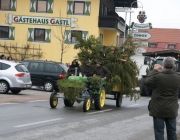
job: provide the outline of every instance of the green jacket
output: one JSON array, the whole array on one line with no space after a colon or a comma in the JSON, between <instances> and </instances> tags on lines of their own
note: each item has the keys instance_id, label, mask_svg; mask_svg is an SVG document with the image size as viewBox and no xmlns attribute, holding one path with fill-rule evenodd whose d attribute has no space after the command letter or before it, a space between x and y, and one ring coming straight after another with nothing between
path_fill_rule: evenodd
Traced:
<instances>
[{"instance_id":1,"label":"green jacket","mask_svg":"<svg viewBox=\"0 0 180 140\"><path fill-rule=\"evenodd\" d=\"M178 107L179 109L178 100L178 96L180 88L180 74L177 73L172 70L168 70L170 69L161 72L157 72L156 70L153 70L149 76L147 76L145 83L146 86L153 88L152 96L148 106L149 111L149 115L154 117L163 118L176 118L178 114Z\"/></svg>"}]
</instances>

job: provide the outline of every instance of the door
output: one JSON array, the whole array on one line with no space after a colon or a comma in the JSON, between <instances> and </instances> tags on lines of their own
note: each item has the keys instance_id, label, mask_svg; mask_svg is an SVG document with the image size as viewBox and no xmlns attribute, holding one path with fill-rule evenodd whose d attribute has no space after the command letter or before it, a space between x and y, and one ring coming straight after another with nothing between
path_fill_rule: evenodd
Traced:
<instances>
[{"instance_id":1,"label":"door","mask_svg":"<svg viewBox=\"0 0 180 140\"><path fill-rule=\"evenodd\" d=\"M50 63L46 62L45 65L44 79L49 80L51 80L56 86L56 82L59 78L60 73L61 74L58 64L54 63Z\"/></svg>"},{"instance_id":2,"label":"door","mask_svg":"<svg viewBox=\"0 0 180 140\"><path fill-rule=\"evenodd\" d=\"M44 80L43 74L44 68L44 62L31 62L28 67L29 72L30 70L32 85L35 86L43 86Z\"/></svg>"}]
</instances>

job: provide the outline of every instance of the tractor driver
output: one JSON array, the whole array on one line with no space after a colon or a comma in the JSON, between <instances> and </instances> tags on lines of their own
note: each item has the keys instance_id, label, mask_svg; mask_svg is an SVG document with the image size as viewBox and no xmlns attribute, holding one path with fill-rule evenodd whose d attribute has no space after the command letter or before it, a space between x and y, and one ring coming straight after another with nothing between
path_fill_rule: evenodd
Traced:
<instances>
[{"instance_id":1,"label":"tractor driver","mask_svg":"<svg viewBox=\"0 0 180 140\"><path fill-rule=\"evenodd\" d=\"M82 76L89 77L93 76L94 72L94 68L95 67L91 66L91 61L90 60L86 60L85 65L82 69Z\"/></svg>"}]
</instances>

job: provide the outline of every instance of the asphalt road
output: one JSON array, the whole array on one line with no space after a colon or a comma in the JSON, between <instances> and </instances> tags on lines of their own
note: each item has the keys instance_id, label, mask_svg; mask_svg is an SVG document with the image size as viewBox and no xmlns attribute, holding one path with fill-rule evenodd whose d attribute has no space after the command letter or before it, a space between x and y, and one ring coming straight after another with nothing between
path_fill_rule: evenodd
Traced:
<instances>
[{"instance_id":1,"label":"asphalt road","mask_svg":"<svg viewBox=\"0 0 180 140\"><path fill-rule=\"evenodd\" d=\"M0 94L0 140L154 140L153 127L152 117L148 115L147 105L150 98L148 97L142 97L136 102L132 101L128 98L123 99L122 107L120 108L115 107L115 101L111 100L107 100L104 108L100 111L95 110L93 105L89 112L85 113L82 108L84 103L79 104L75 103L73 107L64 107L63 99L59 99L58 105L56 109L51 109L49 103L49 99L50 93L42 91L32 90L23 91L19 95L7 94ZM177 119L177 128L180 132L180 116Z\"/></svg>"}]
</instances>

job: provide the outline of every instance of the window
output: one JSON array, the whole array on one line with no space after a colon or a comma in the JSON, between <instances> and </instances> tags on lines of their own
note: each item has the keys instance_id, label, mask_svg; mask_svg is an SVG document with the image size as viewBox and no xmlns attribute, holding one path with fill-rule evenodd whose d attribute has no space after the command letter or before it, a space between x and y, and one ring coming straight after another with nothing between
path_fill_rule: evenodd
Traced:
<instances>
[{"instance_id":1,"label":"window","mask_svg":"<svg viewBox=\"0 0 180 140\"><path fill-rule=\"evenodd\" d=\"M149 65L151 60L150 57L145 57L144 60L144 65Z\"/></svg>"},{"instance_id":2,"label":"window","mask_svg":"<svg viewBox=\"0 0 180 140\"><path fill-rule=\"evenodd\" d=\"M35 28L34 31L34 41L45 41L45 29L39 29Z\"/></svg>"},{"instance_id":3,"label":"window","mask_svg":"<svg viewBox=\"0 0 180 140\"><path fill-rule=\"evenodd\" d=\"M0 26L0 38L3 39L8 39L9 37L9 27L7 26Z\"/></svg>"},{"instance_id":4,"label":"window","mask_svg":"<svg viewBox=\"0 0 180 140\"><path fill-rule=\"evenodd\" d=\"M65 30L65 36L64 41L66 44L70 44L73 43L73 44L77 43L76 39L76 35L78 35L79 33L80 38L81 36L83 40L87 40L88 38L88 31L84 31L74 30Z\"/></svg>"},{"instance_id":5,"label":"window","mask_svg":"<svg viewBox=\"0 0 180 140\"><path fill-rule=\"evenodd\" d=\"M1 63L1 70L6 70L11 67L11 66L7 64Z\"/></svg>"},{"instance_id":6,"label":"window","mask_svg":"<svg viewBox=\"0 0 180 140\"><path fill-rule=\"evenodd\" d=\"M53 10L54 0L30 0L30 12L34 12L49 13L53 13Z\"/></svg>"},{"instance_id":7,"label":"window","mask_svg":"<svg viewBox=\"0 0 180 140\"><path fill-rule=\"evenodd\" d=\"M169 43L168 48L173 49L175 49L175 45L174 44L170 44Z\"/></svg>"},{"instance_id":8,"label":"window","mask_svg":"<svg viewBox=\"0 0 180 140\"><path fill-rule=\"evenodd\" d=\"M29 71L31 72L35 72L38 66L38 63L36 62L32 62L30 65Z\"/></svg>"},{"instance_id":9,"label":"window","mask_svg":"<svg viewBox=\"0 0 180 140\"><path fill-rule=\"evenodd\" d=\"M23 63L27 68L29 63L29 62L20 62Z\"/></svg>"},{"instance_id":10,"label":"window","mask_svg":"<svg viewBox=\"0 0 180 140\"><path fill-rule=\"evenodd\" d=\"M28 41L32 42L36 41L34 42L43 42L50 43L51 41L51 29L47 29L37 28L28 28Z\"/></svg>"},{"instance_id":11,"label":"window","mask_svg":"<svg viewBox=\"0 0 180 140\"><path fill-rule=\"evenodd\" d=\"M11 8L11 4L10 0L0 0L0 9L3 10L10 10Z\"/></svg>"},{"instance_id":12,"label":"window","mask_svg":"<svg viewBox=\"0 0 180 140\"><path fill-rule=\"evenodd\" d=\"M47 0L37 0L37 10L35 11L40 12L47 12Z\"/></svg>"},{"instance_id":13,"label":"window","mask_svg":"<svg viewBox=\"0 0 180 140\"><path fill-rule=\"evenodd\" d=\"M45 70L46 72L59 73L59 69L58 65L49 63L44 64L46 65L45 68Z\"/></svg>"},{"instance_id":14,"label":"window","mask_svg":"<svg viewBox=\"0 0 180 140\"><path fill-rule=\"evenodd\" d=\"M85 1L67 1L67 14L70 15L74 15L72 14L79 15L90 15L91 9L91 2L87 1L83 0Z\"/></svg>"},{"instance_id":15,"label":"window","mask_svg":"<svg viewBox=\"0 0 180 140\"><path fill-rule=\"evenodd\" d=\"M74 2L74 14L82 14L83 15L84 14L84 10L85 2Z\"/></svg>"},{"instance_id":16,"label":"window","mask_svg":"<svg viewBox=\"0 0 180 140\"><path fill-rule=\"evenodd\" d=\"M150 46L151 48L155 48L156 46L156 44L155 43L151 43Z\"/></svg>"},{"instance_id":17,"label":"window","mask_svg":"<svg viewBox=\"0 0 180 140\"><path fill-rule=\"evenodd\" d=\"M82 31L73 30L72 32L71 30L71 43L76 43L77 41L76 42L76 37L74 36L78 35L82 36Z\"/></svg>"},{"instance_id":18,"label":"window","mask_svg":"<svg viewBox=\"0 0 180 140\"><path fill-rule=\"evenodd\" d=\"M28 71L25 65L19 64L20 65L16 65L15 67L18 72L28 72Z\"/></svg>"}]
</instances>

